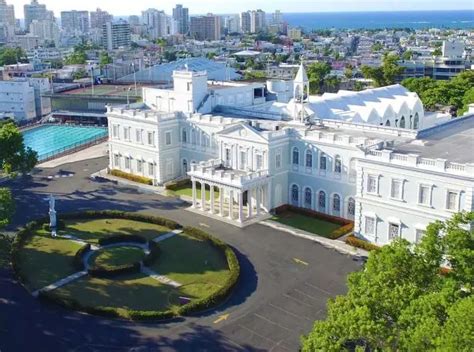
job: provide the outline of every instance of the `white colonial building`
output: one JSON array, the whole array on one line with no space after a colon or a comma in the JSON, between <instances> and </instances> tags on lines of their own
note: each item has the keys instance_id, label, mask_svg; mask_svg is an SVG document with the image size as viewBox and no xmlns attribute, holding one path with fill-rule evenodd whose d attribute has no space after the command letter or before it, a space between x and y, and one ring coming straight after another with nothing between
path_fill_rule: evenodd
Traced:
<instances>
[{"instance_id":1,"label":"white colonial building","mask_svg":"<svg viewBox=\"0 0 474 352\"><path fill-rule=\"evenodd\" d=\"M436 126L424 126L424 110L419 98L399 85L359 92L341 92L320 97L309 96L306 72L302 66L293 82L243 83L228 82L216 83L208 82L206 72L174 71L174 88L169 90L144 88L143 103L129 106L108 108L110 168L152 179L156 186L172 180L189 177L193 187L192 210L241 226L267 218L272 209L288 204L355 221L356 235L378 244L386 244L397 235L416 242L430 221L448 219L455 212L473 209L474 177L474 115L457 118ZM210 189L210 200L206 196L205 189Z\"/></svg>"}]
</instances>

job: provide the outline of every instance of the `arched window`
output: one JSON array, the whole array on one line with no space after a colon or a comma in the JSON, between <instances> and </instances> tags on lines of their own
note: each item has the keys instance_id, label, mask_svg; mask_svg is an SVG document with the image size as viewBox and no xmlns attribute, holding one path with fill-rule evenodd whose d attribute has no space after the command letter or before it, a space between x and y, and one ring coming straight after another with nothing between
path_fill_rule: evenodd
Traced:
<instances>
[{"instance_id":1,"label":"arched window","mask_svg":"<svg viewBox=\"0 0 474 352\"><path fill-rule=\"evenodd\" d=\"M356 161L353 157L350 161L349 166L349 177L351 182L355 182L357 174L356 165Z\"/></svg>"},{"instance_id":2,"label":"arched window","mask_svg":"<svg viewBox=\"0 0 474 352\"><path fill-rule=\"evenodd\" d=\"M340 196L338 194L334 194L333 197L333 211L336 212L340 212L341 206L340 201L341 203Z\"/></svg>"},{"instance_id":3,"label":"arched window","mask_svg":"<svg viewBox=\"0 0 474 352\"><path fill-rule=\"evenodd\" d=\"M403 115L400 120L399 127L401 128L405 128L406 126L405 118Z\"/></svg>"},{"instance_id":4,"label":"arched window","mask_svg":"<svg viewBox=\"0 0 474 352\"><path fill-rule=\"evenodd\" d=\"M299 189L297 185L293 185L291 191L291 195L292 205L298 206L299 202Z\"/></svg>"},{"instance_id":5,"label":"arched window","mask_svg":"<svg viewBox=\"0 0 474 352\"><path fill-rule=\"evenodd\" d=\"M349 208L347 210L349 217L353 217L355 214L355 201L353 197L349 198L347 207Z\"/></svg>"},{"instance_id":6,"label":"arched window","mask_svg":"<svg viewBox=\"0 0 474 352\"><path fill-rule=\"evenodd\" d=\"M320 191L318 197L318 201L319 209L324 211L326 207L326 195L324 191Z\"/></svg>"},{"instance_id":7,"label":"arched window","mask_svg":"<svg viewBox=\"0 0 474 352\"><path fill-rule=\"evenodd\" d=\"M299 152L298 148L294 147L293 149L292 156L292 161L293 165L298 165L299 163Z\"/></svg>"},{"instance_id":8,"label":"arched window","mask_svg":"<svg viewBox=\"0 0 474 352\"><path fill-rule=\"evenodd\" d=\"M385 124L385 126L391 126L390 122L388 119Z\"/></svg>"},{"instance_id":9,"label":"arched window","mask_svg":"<svg viewBox=\"0 0 474 352\"><path fill-rule=\"evenodd\" d=\"M306 188L305 191L305 195L304 199L305 207L307 208L311 208L312 206L312 192L310 188Z\"/></svg>"},{"instance_id":10,"label":"arched window","mask_svg":"<svg viewBox=\"0 0 474 352\"><path fill-rule=\"evenodd\" d=\"M306 151L305 164L307 168L312 168L313 162L313 157L311 149Z\"/></svg>"},{"instance_id":11,"label":"arched window","mask_svg":"<svg viewBox=\"0 0 474 352\"><path fill-rule=\"evenodd\" d=\"M326 170L327 166L327 159L325 154L323 152L320 157L320 169L322 170Z\"/></svg>"},{"instance_id":12,"label":"arched window","mask_svg":"<svg viewBox=\"0 0 474 352\"><path fill-rule=\"evenodd\" d=\"M415 113L414 119L413 126L414 129L418 129L419 127L419 117L418 113Z\"/></svg>"},{"instance_id":13,"label":"arched window","mask_svg":"<svg viewBox=\"0 0 474 352\"><path fill-rule=\"evenodd\" d=\"M342 164L341 157L338 155L336 155L334 163L334 172L337 174L341 174L342 172Z\"/></svg>"}]
</instances>

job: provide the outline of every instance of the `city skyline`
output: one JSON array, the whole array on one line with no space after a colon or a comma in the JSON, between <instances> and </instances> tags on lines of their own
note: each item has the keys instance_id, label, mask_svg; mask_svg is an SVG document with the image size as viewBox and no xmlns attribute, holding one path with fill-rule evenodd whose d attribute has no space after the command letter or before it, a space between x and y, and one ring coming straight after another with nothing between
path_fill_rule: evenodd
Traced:
<instances>
[{"instance_id":1,"label":"city skyline","mask_svg":"<svg viewBox=\"0 0 474 352\"><path fill-rule=\"evenodd\" d=\"M449 10L463 10L472 8L471 0L458 0L449 2L439 1L419 0L415 2L407 0L395 1L381 1L365 0L355 3L349 0L342 0L335 4L331 2L323 3L317 3L305 0L289 3L285 1L277 0L270 3L257 5L253 2L247 0L236 2L223 2L212 0L192 1L179 1L175 3L159 4L152 0L140 0L135 7L136 10L131 11L126 3L120 3L104 0L99 3L91 0L83 0L80 5L74 5L57 0L42 0L38 2L46 5L48 9L54 11L55 16L59 17L61 11L76 10L94 11L97 7L105 10L116 16L138 15L144 10L151 8L157 8L171 14L172 9L176 4L180 3L189 8L190 14L195 15L208 13L210 8L214 14L223 14L236 13L250 9L260 8L265 11L272 12L278 9L287 13L310 12L355 12L378 11L398 11ZM10 1L15 7L15 18L24 19L23 6L32 0L20 0L14 2Z\"/></svg>"}]
</instances>

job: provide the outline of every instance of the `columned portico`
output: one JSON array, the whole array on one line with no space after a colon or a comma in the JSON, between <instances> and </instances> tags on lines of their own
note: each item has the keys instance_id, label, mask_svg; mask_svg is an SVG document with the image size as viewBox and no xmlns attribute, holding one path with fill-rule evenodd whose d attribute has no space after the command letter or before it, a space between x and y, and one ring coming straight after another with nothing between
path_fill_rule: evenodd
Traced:
<instances>
[{"instance_id":1,"label":"columned portico","mask_svg":"<svg viewBox=\"0 0 474 352\"><path fill-rule=\"evenodd\" d=\"M220 219L241 227L269 217L268 208L264 204L263 196L269 187L269 179L268 172L264 171L254 172L247 172L239 170L227 169L222 166L216 166L212 161L207 163L202 163L199 165L191 165L191 170L189 173L192 182L192 209L206 215L220 218ZM199 182L201 189L201 196L200 205L197 206L198 201L197 190ZM220 195L216 198L216 188ZM210 166L206 165L210 162Z\"/></svg>"}]
</instances>

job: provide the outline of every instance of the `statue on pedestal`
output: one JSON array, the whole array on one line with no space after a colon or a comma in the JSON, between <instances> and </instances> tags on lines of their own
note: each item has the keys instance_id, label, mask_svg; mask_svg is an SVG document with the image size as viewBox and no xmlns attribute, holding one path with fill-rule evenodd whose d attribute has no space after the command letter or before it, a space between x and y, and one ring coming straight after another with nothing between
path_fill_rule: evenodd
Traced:
<instances>
[{"instance_id":1,"label":"statue on pedestal","mask_svg":"<svg viewBox=\"0 0 474 352\"><path fill-rule=\"evenodd\" d=\"M50 226L52 233L52 237L56 237L56 232L57 220L55 206L55 199L53 195L51 194L49 198L49 210L50 222Z\"/></svg>"}]
</instances>

